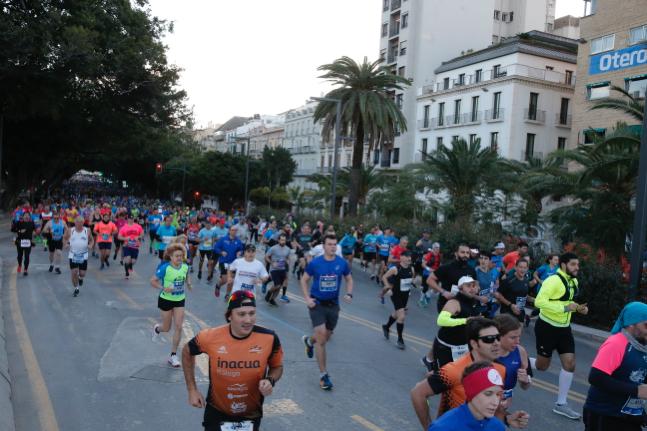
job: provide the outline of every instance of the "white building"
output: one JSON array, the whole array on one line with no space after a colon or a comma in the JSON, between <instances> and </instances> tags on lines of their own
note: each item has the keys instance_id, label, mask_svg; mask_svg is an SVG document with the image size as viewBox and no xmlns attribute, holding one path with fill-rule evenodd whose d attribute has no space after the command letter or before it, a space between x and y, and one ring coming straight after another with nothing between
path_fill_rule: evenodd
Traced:
<instances>
[{"instance_id":1,"label":"white building","mask_svg":"<svg viewBox=\"0 0 647 431\"><path fill-rule=\"evenodd\" d=\"M569 15L558 18L554 20L554 28L551 33L556 35L573 39L580 39L580 18Z\"/></svg>"},{"instance_id":2,"label":"white building","mask_svg":"<svg viewBox=\"0 0 647 431\"><path fill-rule=\"evenodd\" d=\"M309 102L304 105L294 109L289 110L286 114L283 144L284 148L288 149L297 164L297 168L291 186L301 187L303 189L309 189L315 186L313 183L307 181L307 177L317 172L322 172L323 161L320 157L322 144L321 129L321 124L314 124L313 117L314 111L317 105L317 102Z\"/></svg>"},{"instance_id":3,"label":"white building","mask_svg":"<svg viewBox=\"0 0 647 431\"><path fill-rule=\"evenodd\" d=\"M260 115L256 114L243 124L229 130L225 131L224 142L226 146L226 151L233 153L246 153L246 142L245 138L250 137L259 131L263 132L269 130L283 127L285 120L285 114L273 115Z\"/></svg>"},{"instance_id":4,"label":"white building","mask_svg":"<svg viewBox=\"0 0 647 431\"><path fill-rule=\"evenodd\" d=\"M436 81L425 87L417 101L417 123L412 124L416 130L416 161L420 161L428 153L433 151L441 145L448 145L455 139L462 138L469 142L480 138L482 148L488 146L496 149L502 157L519 160L524 160L530 157L542 158L549 153L559 148L566 148L570 131L578 42L574 40L542 32L532 31L525 35L506 39L503 43L450 60L435 70Z\"/></svg>"},{"instance_id":5,"label":"white building","mask_svg":"<svg viewBox=\"0 0 647 431\"><path fill-rule=\"evenodd\" d=\"M408 121L408 131L395 137L395 142L385 147L378 162L384 167L401 167L413 161L416 149L414 142L415 137L416 101L419 89L436 81L434 70L444 61L466 52L483 49L494 43L499 43L501 39L532 30L552 30L556 0L383 0L383 10L381 30L380 56L393 72L413 80L413 84L403 92L393 95Z\"/></svg>"}]
</instances>

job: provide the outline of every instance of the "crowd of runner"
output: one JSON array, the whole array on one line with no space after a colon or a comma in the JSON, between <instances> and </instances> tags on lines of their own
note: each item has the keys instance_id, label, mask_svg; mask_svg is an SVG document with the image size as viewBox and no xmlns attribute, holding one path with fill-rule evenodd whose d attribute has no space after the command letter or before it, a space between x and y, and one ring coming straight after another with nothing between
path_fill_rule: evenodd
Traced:
<instances>
[{"instance_id":1,"label":"crowd of runner","mask_svg":"<svg viewBox=\"0 0 647 431\"><path fill-rule=\"evenodd\" d=\"M346 304L353 301L353 271L365 271L376 284L376 305L390 299L393 307L382 326L383 336L389 341L394 323L397 349L406 349L404 331L410 295L419 295L414 303L423 308L436 301L437 331L431 350L419 360L427 375L411 389L412 406L424 430L527 428L531 416L527 412L511 408L516 387L530 391L534 374L548 369L555 350L561 364L553 412L577 421L582 415L566 403L575 370L575 343L570 324L573 313L588 314L587 304L577 302L579 259L574 253L552 254L532 272L528 245L521 240L511 252L502 241L487 247L459 243L451 256L442 256L440 243L434 242L430 231L413 240L379 224L366 229L361 225L342 233L320 220L298 224L288 215L282 221L213 210L167 205L125 197L18 206L11 217L17 256L17 273L28 277L31 253L41 247L49 258L48 271L60 275L64 252L68 258L74 297L78 297L92 259L97 260L95 271L104 271L118 262L128 280L142 252L160 260L149 284L159 291L157 301L161 320L152 327L152 340L157 340L161 333L174 331L168 365L184 369L190 404L205 409L204 424L205 430L257 430L260 426L263 401L283 374L283 352L277 334L256 324L256 306L260 298L272 307L290 303L288 281L291 276L299 282L300 292L307 307L314 331L302 337L306 356L317 360L321 390L334 388L327 364L326 346L338 322L342 284ZM582 413L587 431L641 430L647 393L647 305L633 302L625 307L609 338L600 348L589 375L590 390ZM227 325L202 331L179 352L187 290L193 289L192 276L213 286L214 296L227 302ZM196 354L209 354L211 383L207 399L197 390L194 373ZM533 354L521 344L522 327L533 323L536 341ZM435 420L430 416L428 398L440 394L440 406ZM246 403L231 402L232 392Z\"/></svg>"}]
</instances>

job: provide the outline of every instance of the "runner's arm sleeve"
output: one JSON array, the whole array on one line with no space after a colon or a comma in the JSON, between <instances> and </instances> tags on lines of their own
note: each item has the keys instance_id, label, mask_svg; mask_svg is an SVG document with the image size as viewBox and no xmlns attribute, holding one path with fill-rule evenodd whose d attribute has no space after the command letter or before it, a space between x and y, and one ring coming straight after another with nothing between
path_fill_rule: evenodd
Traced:
<instances>
[{"instance_id":1,"label":"runner's arm sleeve","mask_svg":"<svg viewBox=\"0 0 647 431\"><path fill-rule=\"evenodd\" d=\"M437 325L441 327L453 327L462 325L466 325L467 319L465 318L453 318L451 314L447 311L441 311L437 319Z\"/></svg>"},{"instance_id":2,"label":"runner's arm sleeve","mask_svg":"<svg viewBox=\"0 0 647 431\"><path fill-rule=\"evenodd\" d=\"M560 301L550 301L550 299L561 296L558 291L562 284L561 280L557 277L550 277L544 281L540 290L535 300L534 304L537 308L556 313L564 313L564 304Z\"/></svg>"},{"instance_id":3,"label":"runner's arm sleeve","mask_svg":"<svg viewBox=\"0 0 647 431\"><path fill-rule=\"evenodd\" d=\"M638 393L638 385L636 384L619 380L604 372L592 366L588 379L588 382L592 385L605 392L612 393L618 395L633 397L637 397Z\"/></svg>"}]
</instances>

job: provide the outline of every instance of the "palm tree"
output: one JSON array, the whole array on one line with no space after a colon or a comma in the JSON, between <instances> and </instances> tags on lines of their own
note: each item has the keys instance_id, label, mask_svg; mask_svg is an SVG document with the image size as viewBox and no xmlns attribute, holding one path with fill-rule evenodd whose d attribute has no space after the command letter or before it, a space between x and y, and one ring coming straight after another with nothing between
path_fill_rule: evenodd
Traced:
<instances>
[{"instance_id":1,"label":"palm tree","mask_svg":"<svg viewBox=\"0 0 647 431\"><path fill-rule=\"evenodd\" d=\"M366 205L368 196L371 190L379 186L383 183L384 177L372 166L366 167L362 165L360 169L358 192L358 204L362 207ZM338 178L338 188L340 184L342 188L346 190L350 190L352 168L346 167L340 171Z\"/></svg>"},{"instance_id":2,"label":"palm tree","mask_svg":"<svg viewBox=\"0 0 647 431\"><path fill-rule=\"evenodd\" d=\"M356 215L359 196L361 169L365 142L368 142L369 151L382 142L392 142L396 130L406 131L407 127L405 118L393 99L394 91L401 91L412 82L393 73L385 66L381 66L381 61L368 62L367 58L360 64L345 55L332 63L321 65L318 69L326 72L319 77L329 81L337 87L326 94L326 98L341 100L342 106L342 123L339 127L343 134L353 134L353 155L350 176L349 199L349 215ZM329 139L335 125L336 102L321 101L315 110L314 121L322 121L322 137Z\"/></svg>"},{"instance_id":3,"label":"palm tree","mask_svg":"<svg viewBox=\"0 0 647 431\"><path fill-rule=\"evenodd\" d=\"M497 153L488 147L482 149L479 138L468 144L463 138L451 142L451 147L441 146L432 153L428 155L425 161L418 165L419 172L426 178L427 186L436 191L444 190L449 194L451 207L456 218L468 223L474 211L475 197L483 191L499 188L503 184L501 174L505 169L505 165Z\"/></svg>"},{"instance_id":4,"label":"palm tree","mask_svg":"<svg viewBox=\"0 0 647 431\"><path fill-rule=\"evenodd\" d=\"M613 86L610 88L614 91L621 93L622 96L617 98L607 98L599 101L591 108L592 110L605 109L617 110L625 113L634 119L642 123L644 115L644 98L642 101L634 97L623 88L617 86Z\"/></svg>"}]
</instances>

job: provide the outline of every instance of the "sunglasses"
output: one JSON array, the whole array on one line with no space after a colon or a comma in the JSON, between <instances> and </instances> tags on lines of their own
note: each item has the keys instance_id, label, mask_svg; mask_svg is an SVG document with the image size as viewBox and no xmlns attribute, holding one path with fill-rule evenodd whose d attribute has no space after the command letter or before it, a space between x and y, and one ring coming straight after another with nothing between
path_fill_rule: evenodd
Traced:
<instances>
[{"instance_id":1,"label":"sunglasses","mask_svg":"<svg viewBox=\"0 0 647 431\"><path fill-rule=\"evenodd\" d=\"M255 298L254 294L250 291L246 290L238 290L230 295L228 302L228 304L232 302L233 301L237 301L241 299L245 299L245 298L254 300Z\"/></svg>"},{"instance_id":2,"label":"sunglasses","mask_svg":"<svg viewBox=\"0 0 647 431\"><path fill-rule=\"evenodd\" d=\"M496 341L500 341L501 337L500 334L495 334L497 335L493 335L479 336L478 339L482 341L486 344L492 344Z\"/></svg>"}]
</instances>

